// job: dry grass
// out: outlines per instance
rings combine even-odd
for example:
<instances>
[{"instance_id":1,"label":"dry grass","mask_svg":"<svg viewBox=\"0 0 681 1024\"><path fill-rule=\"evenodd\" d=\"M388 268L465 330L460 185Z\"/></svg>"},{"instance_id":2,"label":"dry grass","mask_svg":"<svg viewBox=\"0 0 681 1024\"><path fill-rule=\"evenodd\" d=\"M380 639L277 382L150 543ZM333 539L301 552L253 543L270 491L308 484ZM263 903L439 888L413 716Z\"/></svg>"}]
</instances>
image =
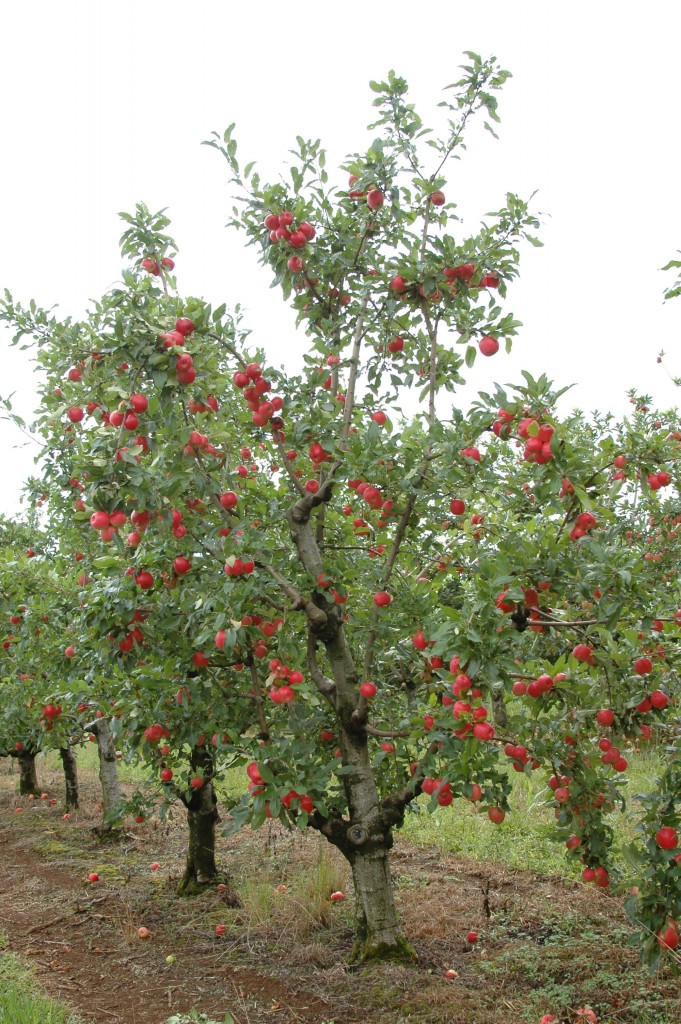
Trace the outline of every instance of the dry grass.
<instances>
[{"instance_id":1,"label":"dry grass","mask_svg":"<svg viewBox=\"0 0 681 1024\"><path fill-rule=\"evenodd\" d=\"M65 822L57 808L15 799L15 778L0 769L0 890L12 890L11 906L0 907L1 924L19 948L49 965L54 959L53 941L59 940L60 971L46 969L42 978L52 994L65 993L74 1006L92 1012L91 987L107 1013L94 1014L95 1024L161 1024L171 1014L195 1008L220 1021L228 1010L239 1024L360 1024L535 1024L544 1012L572 1022L570 1010L589 1002L608 1024L679 1024L681 1008L677 981L665 973L650 979L639 969L636 951L625 947L628 930L618 896L483 860L476 862L430 847L418 848L398 839L393 857L398 902L407 934L418 954L417 964L359 967L347 964L352 938L352 888L347 863L316 832L291 833L272 822L255 834L248 830L219 842L219 862L230 872L242 906L236 907L214 889L190 900L175 897L185 842L184 812L161 826L153 820L129 827L118 844L102 846L89 830L96 821L97 779L86 773L83 778L84 808ZM62 780L43 767L41 782L51 794ZM476 947L467 946L464 936L471 927L481 934ZM329 894L339 889L348 895L344 903L330 904ZM90 870L98 870L103 880L91 887L85 881ZM152 931L148 943L136 937L141 924ZM215 937L215 924L227 925L225 938ZM454 982L443 978L447 967L459 972ZM156 859L163 865L156 873L148 865ZM35 921L41 928L27 935Z\"/></svg>"}]
</instances>

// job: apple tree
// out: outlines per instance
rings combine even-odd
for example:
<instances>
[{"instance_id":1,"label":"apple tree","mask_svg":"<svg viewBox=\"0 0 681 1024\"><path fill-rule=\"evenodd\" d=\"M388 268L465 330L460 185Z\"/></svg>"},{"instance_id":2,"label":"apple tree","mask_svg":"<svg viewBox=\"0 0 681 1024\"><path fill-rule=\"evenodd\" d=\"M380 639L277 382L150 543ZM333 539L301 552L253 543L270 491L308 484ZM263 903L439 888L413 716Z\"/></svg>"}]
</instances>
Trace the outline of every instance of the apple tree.
<instances>
[{"instance_id":1,"label":"apple tree","mask_svg":"<svg viewBox=\"0 0 681 1024\"><path fill-rule=\"evenodd\" d=\"M78 806L78 788L76 764L73 748L83 738L75 710L71 706L71 696L63 685L68 666L76 653L72 623L77 589L76 580L65 582L63 558L36 523L34 514L30 523L1 519L0 524L0 614L8 631L3 637L0 664L2 676L2 707L0 711L0 746L8 755L17 757L20 767L20 794L31 794L38 791L35 758L40 751L58 750L64 767L67 809Z\"/></svg>"},{"instance_id":2,"label":"apple tree","mask_svg":"<svg viewBox=\"0 0 681 1024\"><path fill-rule=\"evenodd\" d=\"M6 297L0 316L36 345L46 389L36 425L48 445L43 465L48 516L56 536L86 535L102 548L87 565L92 577L81 622L83 662L93 679L108 680L116 707L113 725L130 750L137 749L189 811L188 885L214 878L215 778L231 762L243 765L249 793L230 812L230 828L277 818L287 825L316 829L341 851L352 867L356 901L356 958L410 955L396 914L389 863L393 834L411 808L432 810L466 798L500 825L509 810L509 771L549 770L547 800L556 812L556 833L589 880L604 888L615 875L609 810L622 802L626 744L639 743L669 711L675 696L677 582L670 569L657 609L668 643L656 639L648 590L656 566L631 540L676 478L676 446L642 424L559 415L550 382L527 374L522 387L484 395L466 412L451 399L479 355L490 358L512 342L519 324L505 308L506 289L518 274L519 246L538 226L526 203L514 195L472 235L464 234L444 176L478 112L491 130L506 72L472 54L461 79L447 92L445 137L430 132L406 98L406 83L394 74L375 84L377 116L370 148L347 159L348 185L331 184L320 143L298 139L290 180L265 185L250 163L241 169L232 127L209 143L226 157L237 196L232 221L256 247L308 340L301 368L276 366L251 344L238 313L177 292L174 247L165 217L143 207L125 216L123 279L76 323ZM675 829L675 811L666 809L661 827ZM651 927L661 914L659 900L646 919ZM676 883L671 854L664 869Z\"/></svg>"}]
</instances>

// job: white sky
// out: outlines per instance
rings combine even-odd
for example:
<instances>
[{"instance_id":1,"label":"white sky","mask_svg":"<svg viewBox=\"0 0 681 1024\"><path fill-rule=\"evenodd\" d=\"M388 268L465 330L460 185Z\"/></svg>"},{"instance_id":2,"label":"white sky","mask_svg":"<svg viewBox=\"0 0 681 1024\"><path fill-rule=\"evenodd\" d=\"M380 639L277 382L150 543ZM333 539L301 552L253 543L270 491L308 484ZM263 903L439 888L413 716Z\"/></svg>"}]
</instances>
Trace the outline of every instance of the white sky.
<instances>
[{"instance_id":1,"label":"white sky","mask_svg":"<svg viewBox=\"0 0 681 1024\"><path fill-rule=\"evenodd\" d=\"M672 373L680 373L681 299L662 305L662 290L672 277L658 270L681 246L681 145L678 129L681 5L675 0L661 0L644 8L628 0L560 4L539 0L429 5L396 0L384 5L326 2L288 4L266 0L255 3L104 0L5 3L1 18L0 94L3 98L0 210L0 287L76 316L116 280L120 266L118 213L143 200L152 208L168 207L180 252L176 270L182 292L245 306L255 339L281 361L282 344L293 344L290 314L241 237L224 229L230 194L223 158L199 142L236 120L240 157L257 160L262 177L277 178L297 134L324 140L331 169L371 140L364 129L373 116L369 78L383 78L391 67L410 81L412 99L426 122L435 114L442 87L456 80L464 49L495 57L514 74L500 96L500 141L475 132L463 162L452 166L446 194L458 202L472 230L479 216L502 205L507 190L527 196L537 188L536 209L546 214L542 250L528 247L506 304L524 324L511 355L478 360L471 377L476 388L520 379L520 368L546 373L560 384L576 382L569 405L626 412L628 387L651 393L662 408L678 404L676 390L655 359L664 347ZM20 435L1 422L2 480L0 512L16 511L21 480L32 470L31 447L14 450ZM8 348L9 337L0 331L0 393L17 390L16 407L28 416L36 403L26 357Z\"/></svg>"}]
</instances>

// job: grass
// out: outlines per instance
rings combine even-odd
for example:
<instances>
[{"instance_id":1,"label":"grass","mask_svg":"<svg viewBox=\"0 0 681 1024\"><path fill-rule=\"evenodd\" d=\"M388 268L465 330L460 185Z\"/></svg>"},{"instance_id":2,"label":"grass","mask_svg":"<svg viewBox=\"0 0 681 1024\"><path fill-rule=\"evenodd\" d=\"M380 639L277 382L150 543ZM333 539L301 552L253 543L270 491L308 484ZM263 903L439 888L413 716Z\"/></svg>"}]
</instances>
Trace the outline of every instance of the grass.
<instances>
[{"instance_id":1,"label":"grass","mask_svg":"<svg viewBox=\"0 0 681 1024\"><path fill-rule=\"evenodd\" d=\"M99 763L96 743L87 742L75 748L78 768L80 772L97 775L99 771ZM118 764L119 777L122 782L140 785L150 780L149 770L140 764L130 763L120 760ZM40 769L42 765L54 770L61 770L61 760L57 751L49 751L38 756L37 765L38 776L40 781Z\"/></svg>"},{"instance_id":2,"label":"grass","mask_svg":"<svg viewBox=\"0 0 681 1024\"><path fill-rule=\"evenodd\" d=\"M675 1024L676 1017L668 997L655 992L650 976L641 967L628 979L618 963L617 951L627 944L629 929L623 922L611 921L607 928L607 941L602 927L578 913L570 914L547 906L540 931L533 942L525 942L520 957L517 947L510 947L489 960L481 959L478 967L491 984L511 985L516 978L524 983L525 990L514 1007L522 1012L522 1019L539 1019L548 1009L561 1019L569 1017L576 1007L598 1002L616 1022L622 1004L626 1003L627 1019L635 1018L637 1024ZM500 936L513 935L513 922L500 920L494 925Z\"/></svg>"},{"instance_id":3,"label":"grass","mask_svg":"<svg viewBox=\"0 0 681 1024\"><path fill-rule=\"evenodd\" d=\"M511 867L528 869L545 876L558 875L574 879L578 872L566 859L563 845L554 840L554 821L552 807L544 806L546 792L544 775L537 772L529 777L510 771L512 789L510 801L512 811L501 826L492 825L485 813L463 800L456 801L450 807L428 814L423 806L425 797L419 801L414 813L408 816L401 834L419 846L434 846L477 860L502 862ZM615 811L608 817L616 837L616 850L633 840L638 806L631 798L652 788L654 777L663 772L663 754L651 749L640 754L627 754L629 765L626 790L627 806L625 813Z\"/></svg>"},{"instance_id":4,"label":"grass","mask_svg":"<svg viewBox=\"0 0 681 1024\"><path fill-rule=\"evenodd\" d=\"M0 936L0 1015L0 1021L9 1024L83 1024L82 1018L74 1016L64 1004L40 994L36 980L31 970L14 955L5 950L6 940Z\"/></svg>"}]
</instances>

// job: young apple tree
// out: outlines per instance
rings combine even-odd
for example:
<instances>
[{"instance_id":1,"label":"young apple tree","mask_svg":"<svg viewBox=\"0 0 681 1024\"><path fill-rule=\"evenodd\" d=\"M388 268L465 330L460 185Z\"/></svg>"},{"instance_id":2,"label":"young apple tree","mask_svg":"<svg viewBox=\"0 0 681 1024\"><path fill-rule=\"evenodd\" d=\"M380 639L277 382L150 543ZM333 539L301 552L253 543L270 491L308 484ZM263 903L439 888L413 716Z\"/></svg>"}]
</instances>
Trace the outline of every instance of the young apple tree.
<instances>
[{"instance_id":1,"label":"young apple tree","mask_svg":"<svg viewBox=\"0 0 681 1024\"><path fill-rule=\"evenodd\" d=\"M288 183L264 184L249 164L240 170L232 127L209 143L226 157L238 195L232 224L244 230L295 312L309 345L300 366L278 367L250 344L238 313L178 294L167 218L142 206L124 216L123 255L134 263L82 321L64 321L7 297L0 314L20 337L33 337L46 386L37 426L46 440L45 485L51 528L65 539L79 530L102 550L87 557L91 581L82 617L83 656L93 677L115 679L116 730L153 765L169 796L183 799L190 814L187 884L214 877L215 777L235 759L244 767L249 792L230 812L230 827L261 825L268 817L322 833L353 867L357 959L411 955L396 913L389 862L394 833L411 807L434 810L462 797L485 810L493 827L509 812L509 762L515 771L550 770L547 798L556 811L556 834L599 887L610 882L612 831L605 811L621 799L625 744L639 742L668 713L674 694L676 579L661 586L659 614L670 641L658 655L646 590L651 561L627 540L632 521L654 509L675 475L678 447L640 425L556 414L557 395L541 375L508 394L485 395L466 413L450 399L479 354L492 358L510 344L519 324L503 306L507 288L518 273L518 246L538 223L514 194L472 236L464 233L446 180L447 161L458 156L475 113L496 122L496 94L508 74L472 53L460 81L447 92L445 136L425 128L397 75L376 84L377 133L367 152L347 159L348 186L330 185L321 144L300 139ZM650 928L662 914L659 900L646 918ZM667 809L661 826L674 828L675 812ZM620 453L633 476L622 482ZM675 883L671 854L664 869Z\"/></svg>"}]
</instances>

